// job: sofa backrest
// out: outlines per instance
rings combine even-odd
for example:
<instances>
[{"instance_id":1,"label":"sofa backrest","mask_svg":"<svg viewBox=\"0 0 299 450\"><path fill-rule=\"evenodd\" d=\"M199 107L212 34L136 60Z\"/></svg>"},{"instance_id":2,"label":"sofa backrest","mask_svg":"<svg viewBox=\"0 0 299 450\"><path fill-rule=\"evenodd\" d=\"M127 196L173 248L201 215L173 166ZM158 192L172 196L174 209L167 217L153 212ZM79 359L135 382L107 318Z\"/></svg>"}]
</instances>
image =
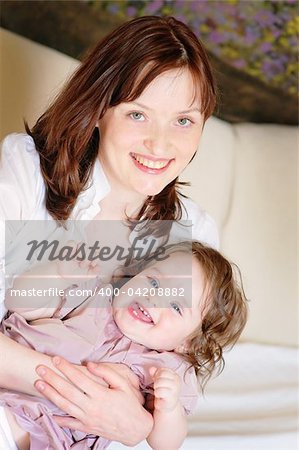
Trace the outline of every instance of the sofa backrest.
<instances>
[{"instance_id":1,"label":"sofa backrest","mask_svg":"<svg viewBox=\"0 0 299 450\"><path fill-rule=\"evenodd\" d=\"M250 316L242 339L263 343L297 345L298 308L297 279L298 270L297 251L297 175L298 153L298 131L296 127L269 125L245 124L231 125L212 118L207 125L196 160L185 170L183 180L193 180L189 195L210 212L217 221L220 233L221 251L241 269L246 294L249 300Z\"/></svg>"}]
</instances>

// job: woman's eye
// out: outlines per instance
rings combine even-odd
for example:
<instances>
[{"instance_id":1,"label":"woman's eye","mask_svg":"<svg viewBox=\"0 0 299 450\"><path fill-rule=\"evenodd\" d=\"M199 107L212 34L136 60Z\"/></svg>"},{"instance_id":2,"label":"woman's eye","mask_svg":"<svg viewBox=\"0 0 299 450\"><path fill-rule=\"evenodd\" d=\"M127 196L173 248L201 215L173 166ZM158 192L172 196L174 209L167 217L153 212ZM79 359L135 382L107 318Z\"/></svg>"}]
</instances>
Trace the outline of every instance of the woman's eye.
<instances>
[{"instance_id":1,"label":"woman's eye","mask_svg":"<svg viewBox=\"0 0 299 450\"><path fill-rule=\"evenodd\" d=\"M155 289L158 289L159 287L159 283L156 279L149 277L148 277L150 285Z\"/></svg>"},{"instance_id":2,"label":"woman's eye","mask_svg":"<svg viewBox=\"0 0 299 450\"><path fill-rule=\"evenodd\" d=\"M138 121L144 121L145 119L142 113L136 112L132 112L134 113L130 113L130 116L133 120Z\"/></svg>"},{"instance_id":3,"label":"woman's eye","mask_svg":"<svg viewBox=\"0 0 299 450\"><path fill-rule=\"evenodd\" d=\"M181 118L177 120L179 121L178 122L180 126L185 127L189 126L192 123L190 119L186 118Z\"/></svg>"},{"instance_id":4,"label":"woman's eye","mask_svg":"<svg viewBox=\"0 0 299 450\"><path fill-rule=\"evenodd\" d=\"M172 302L171 304L170 304L173 309L181 315L182 315L182 311L181 307L177 304Z\"/></svg>"}]
</instances>

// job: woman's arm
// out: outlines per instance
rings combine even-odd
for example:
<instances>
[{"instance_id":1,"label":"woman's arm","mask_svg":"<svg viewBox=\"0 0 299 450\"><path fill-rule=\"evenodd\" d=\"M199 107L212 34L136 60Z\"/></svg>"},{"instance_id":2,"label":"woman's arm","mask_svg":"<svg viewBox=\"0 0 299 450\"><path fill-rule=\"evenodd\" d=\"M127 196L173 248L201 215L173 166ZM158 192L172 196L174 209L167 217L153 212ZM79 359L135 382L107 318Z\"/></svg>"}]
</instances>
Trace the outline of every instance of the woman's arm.
<instances>
[{"instance_id":1,"label":"woman's arm","mask_svg":"<svg viewBox=\"0 0 299 450\"><path fill-rule=\"evenodd\" d=\"M135 445L146 437L151 431L153 424L152 416L143 408L137 378L129 369L126 374L122 366L119 374L117 371L121 365L115 365L115 370L104 364L88 364L88 369L68 363L61 358L61 365L55 366L49 356L41 354L21 345L0 333L0 346L1 350L0 365L0 386L6 389L17 390L28 394L46 397L72 417L57 418L57 422L63 426L78 430L103 436L111 440L115 440L131 446ZM45 374L37 374L35 368L45 369ZM110 386L109 388L102 386L103 380ZM40 378L44 379L46 383L41 384ZM91 380L92 376L97 377Z\"/></svg>"},{"instance_id":2,"label":"woman's arm","mask_svg":"<svg viewBox=\"0 0 299 450\"><path fill-rule=\"evenodd\" d=\"M36 395L40 396L34 387L34 383L37 381L38 377L35 371L35 367L39 364L48 364L53 370L57 370L53 364L50 357L37 352L27 347L23 346L4 335L0 332L0 346L1 350L0 365L0 386L5 389L16 390L32 395Z\"/></svg>"}]
</instances>

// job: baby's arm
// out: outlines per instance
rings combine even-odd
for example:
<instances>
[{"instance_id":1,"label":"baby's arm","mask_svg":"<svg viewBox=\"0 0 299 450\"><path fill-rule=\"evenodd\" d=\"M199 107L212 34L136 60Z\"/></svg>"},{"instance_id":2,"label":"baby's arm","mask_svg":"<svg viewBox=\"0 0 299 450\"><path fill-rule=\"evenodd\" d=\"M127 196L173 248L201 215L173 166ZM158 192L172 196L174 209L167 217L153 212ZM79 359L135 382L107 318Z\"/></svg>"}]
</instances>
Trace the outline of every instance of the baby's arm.
<instances>
[{"instance_id":1,"label":"baby's arm","mask_svg":"<svg viewBox=\"0 0 299 450\"><path fill-rule=\"evenodd\" d=\"M187 430L187 423L185 413L179 399L181 385L181 381L178 375L172 370L164 368L158 369L152 368L151 371L154 381L154 409L153 413L154 423L153 428L147 439L148 444L155 450L163 450L167 447L167 450L178 450L182 444L186 436Z\"/></svg>"},{"instance_id":2,"label":"baby's arm","mask_svg":"<svg viewBox=\"0 0 299 450\"><path fill-rule=\"evenodd\" d=\"M74 283L81 283L85 281L89 278L94 278L98 273L98 268L96 265L92 266L89 262L73 260L66 262L53 262L45 264L36 265L30 270L17 277L14 281L13 287L7 291L5 302L6 308L10 311L18 313L29 321L42 318L47 318L52 317L55 311L60 305L64 290ZM17 296L13 293L20 291L28 295Z\"/></svg>"},{"instance_id":3,"label":"baby's arm","mask_svg":"<svg viewBox=\"0 0 299 450\"><path fill-rule=\"evenodd\" d=\"M61 295L57 294L62 292L72 283L67 279L62 277L59 270L59 264L55 262L36 266L32 269L15 278L13 286L6 294L5 301L5 305L8 310L13 312L17 312L27 320L32 320L47 317L51 317L61 301ZM51 288L55 288L51 294L48 293ZM23 295L15 294L21 291ZM42 294L38 296L38 292Z\"/></svg>"}]
</instances>

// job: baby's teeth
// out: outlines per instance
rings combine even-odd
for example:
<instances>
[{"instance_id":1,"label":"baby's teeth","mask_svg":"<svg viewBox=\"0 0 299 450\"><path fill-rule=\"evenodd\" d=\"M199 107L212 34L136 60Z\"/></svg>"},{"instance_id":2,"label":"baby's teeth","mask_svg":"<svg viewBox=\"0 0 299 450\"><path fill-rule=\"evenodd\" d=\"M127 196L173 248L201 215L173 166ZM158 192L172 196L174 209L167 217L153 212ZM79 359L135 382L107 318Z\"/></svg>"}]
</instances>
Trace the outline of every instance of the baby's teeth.
<instances>
[{"instance_id":1,"label":"baby's teeth","mask_svg":"<svg viewBox=\"0 0 299 450\"><path fill-rule=\"evenodd\" d=\"M138 305L139 308L143 313L145 315L148 317L150 317L149 313L144 310L142 306Z\"/></svg>"}]
</instances>

